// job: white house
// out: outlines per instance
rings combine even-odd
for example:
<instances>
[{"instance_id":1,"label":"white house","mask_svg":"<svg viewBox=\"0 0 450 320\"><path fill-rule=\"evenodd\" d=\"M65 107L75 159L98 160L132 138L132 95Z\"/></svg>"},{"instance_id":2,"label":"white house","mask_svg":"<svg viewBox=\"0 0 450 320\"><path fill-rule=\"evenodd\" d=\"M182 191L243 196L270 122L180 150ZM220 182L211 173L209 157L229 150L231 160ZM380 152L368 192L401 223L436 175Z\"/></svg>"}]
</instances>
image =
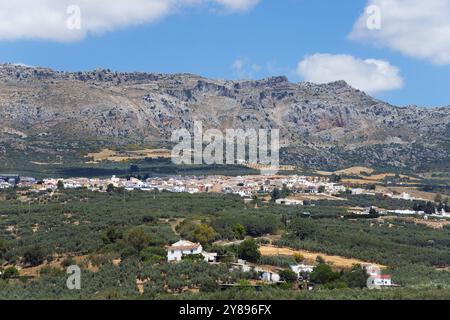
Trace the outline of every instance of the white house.
<instances>
[{"instance_id":1,"label":"white house","mask_svg":"<svg viewBox=\"0 0 450 320\"><path fill-rule=\"evenodd\" d=\"M387 287L391 287L394 286L390 275L376 275L378 276L369 277L367 285L369 289L379 289Z\"/></svg>"},{"instance_id":2,"label":"white house","mask_svg":"<svg viewBox=\"0 0 450 320\"><path fill-rule=\"evenodd\" d=\"M206 262L211 263L215 263L217 259L217 253L212 253L204 252L202 247L200 243L195 243L188 241L184 240L180 240L169 247L167 247L168 252L167 257L168 262L177 261L181 261L184 255L194 255L201 254Z\"/></svg>"},{"instance_id":3,"label":"white house","mask_svg":"<svg viewBox=\"0 0 450 320\"><path fill-rule=\"evenodd\" d=\"M280 275L277 273L270 271L263 271L262 273L261 280L268 283L275 283L280 282Z\"/></svg>"},{"instance_id":4,"label":"white house","mask_svg":"<svg viewBox=\"0 0 450 320\"><path fill-rule=\"evenodd\" d=\"M286 199L278 199L276 200L276 204L278 204L290 206L300 205L301 207L304 204L302 200L289 199L285 198Z\"/></svg>"},{"instance_id":5,"label":"white house","mask_svg":"<svg viewBox=\"0 0 450 320\"><path fill-rule=\"evenodd\" d=\"M299 278L300 276L300 274L303 273L310 273L313 271L314 267L315 266L310 265L301 264L297 265L294 265L290 266L291 270L296 273Z\"/></svg>"},{"instance_id":6,"label":"white house","mask_svg":"<svg viewBox=\"0 0 450 320\"><path fill-rule=\"evenodd\" d=\"M249 265L248 265L246 261L241 259L238 259L237 263L232 263L232 269L237 269L242 271L243 272L250 272L252 269L253 268Z\"/></svg>"},{"instance_id":7,"label":"white house","mask_svg":"<svg viewBox=\"0 0 450 320\"><path fill-rule=\"evenodd\" d=\"M168 252L167 254L167 258L168 262L175 261L181 261L184 254L185 255L201 254L203 250L203 249L200 243L195 243L188 241L184 240L180 240L169 247L167 247Z\"/></svg>"},{"instance_id":8,"label":"white house","mask_svg":"<svg viewBox=\"0 0 450 320\"><path fill-rule=\"evenodd\" d=\"M255 267L253 271L261 273L261 280L268 283L277 283L281 281L280 275L278 273L268 269L259 267Z\"/></svg>"},{"instance_id":9,"label":"white house","mask_svg":"<svg viewBox=\"0 0 450 320\"><path fill-rule=\"evenodd\" d=\"M410 210L388 210L389 214L390 213L401 215L415 215L420 214L420 215L424 213L422 210L422 212L418 211Z\"/></svg>"},{"instance_id":10,"label":"white house","mask_svg":"<svg viewBox=\"0 0 450 320\"><path fill-rule=\"evenodd\" d=\"M205 261L209 263L213 263L217 262L217 253L202 252L202 254L204 257Z\"/></svg>"}]
</instances>

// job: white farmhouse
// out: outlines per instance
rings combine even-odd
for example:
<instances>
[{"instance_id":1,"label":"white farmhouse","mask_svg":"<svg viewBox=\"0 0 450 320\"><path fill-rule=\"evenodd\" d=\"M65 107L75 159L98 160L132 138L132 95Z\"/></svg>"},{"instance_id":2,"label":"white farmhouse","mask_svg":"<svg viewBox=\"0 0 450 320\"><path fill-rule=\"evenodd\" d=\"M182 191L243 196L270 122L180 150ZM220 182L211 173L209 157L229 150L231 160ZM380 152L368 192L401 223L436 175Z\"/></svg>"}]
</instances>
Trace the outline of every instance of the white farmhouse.
<instances>
[{"instance_id":1,"label":"white farmhouse","mask_svg":"<svg viewBox=\"0 0 450 320\"><path fill-rule=\"evenodd\" d=\"M300 274L303 273L310 273L313 271L314 267L314 266L311 265L299 264L298 265L294 265L290 266L291 270L295 273L296 273L299 278L300 276Z\"/></svg>"},{"instance_id":2,"label":"white farmhouse","mask_svg":"<svg viewBox=\"0 0 450 320\"><path fill-rule=\"evenodd\" d=\"M276 200L276 204L291 206L295 206L298 205L303 206L304 202L302 200L298 200L294 199L282 198L284 199L278 199Z\"/></svg>"},{"instance_id":3,"label":"white farmhouse","mask_svg":"<svg viewBox=\"0 0 450 320\"><path fill-rule=\"evenodd\" d=\"M367 285L369 289L379 289L388 287L392 287L394 286L390 275L378 275L376 276L371 277L368 279L368 283Z\"/></svg>"},{"instance_id":4,"label":"white farmhouse","mask_svg":"<svg viewBox=\"0 0 450 320\"><path fill-rule=\"evenodd\" d=\"M167 255L167 262L177 261L181 261L184 255L202 255L205 261L209 263L215 263L217 259L217 253L212 253L204 252L202 247L200 243L195 243L185 240L181 240L166 248L168 252Z\"/></svg>"},{"instance_id":5,"label":"white farmhouse","mask_svg":"<svg viewBox=\"0 0 450 320\"><path fill-rule=\"evenodd\" d=\"M260 273L261 275L261 280L267 283L276 283L281 282L281 278L279 274L279 273L273 271L269 269L261 267L256 267L255 266L254 271Z\"/></svg>"},{"instance_id":6,"label":"white farmhouse","mask_svg":"<svg viewBox=\"0 0 450 320\"><path fill-rule=\"evenodd\" d=\"M277 283L281 281L280 275L278 273L270 271L263 271L261 276L261 280L268 283Z\"/></svg>"},{"instance_id":7,"label":"white farmhouse","mask_svg":"<svg viewBox=\"0 0 450 320\"><path fill-rule=\"evenodd\" d=\"M188 241L184 240L180 240L169 247L166 249L168 250L167 257L168 262L175 261L181 261L183 256L184 255L188 255L201 254L203 250L203 249L200 243L195 243Z\"/></svg>"}]
</instances>

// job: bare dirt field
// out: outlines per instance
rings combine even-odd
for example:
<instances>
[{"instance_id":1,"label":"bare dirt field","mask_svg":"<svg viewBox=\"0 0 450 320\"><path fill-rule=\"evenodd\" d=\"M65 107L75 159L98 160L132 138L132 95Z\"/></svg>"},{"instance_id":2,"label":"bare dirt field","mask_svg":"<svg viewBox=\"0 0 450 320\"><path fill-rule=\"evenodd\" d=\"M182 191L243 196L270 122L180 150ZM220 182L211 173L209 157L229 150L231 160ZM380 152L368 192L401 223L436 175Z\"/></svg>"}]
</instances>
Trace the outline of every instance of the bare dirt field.
<instances>
[{"instance_id":1,"label":"bare dirt field","mask_svg":"<svg viewBox=\"0 0 450 320\"><path fill-rule=\"evenodd\" d=\"M444 226L449 225L450 225L450 221L448 220L428 220L420 219L412 217L400 217L384 216L377 219L380 221L389 221L391 222L395 220L399 220L403 221L417 224L424 225L430 228L439 230L444 228Z\"/></svg>"},{"instance_id":2,"label":"bare dirt field","mask_svg":"<svg viewBox=\"0 0 450 320\"><path fill-rule=\"evenodd\" d=\"M375 171L374 170L370 168L364 167L352 167L347 169L339 170L334 172L322 171L317 171L318 174L325 175L339 174L342 175L359 175L364 173L371 174Z\"/></svg>"},{"instance_id":3,"label":"bare dirt field","mask_svg":"<svg viewBox=\"0 0 450 320\"><path fill-rule=\"evenodd\" d=\"M88 161L91 163L97 163L102 161L123 162L123 161L136 160L148 158L171 158L171 152L166 149L149 149L126 151L120 152L108 149L104 149L96 153L89 153L84 157L93 159L93 161Z\"/></svg>"},{"instance_id":4,"label":"bare dirt field","mask_svg":"<svg viewBox=\"0 0 450 320\"><path fill-rule=\"evenodd\" d=\"M377 186L375 191L382 192L389 192L401 194L402 193L408 193L415 198L426 199L424 200L434 201L435 198L437 194L438 193L434 193L421 191L414 187L387 187Z\"/></svg>"},{"instance_id":5,"label":"bare dirt field","mask_svg":"<svg viewBox=\"0 0 450 320\"><path fill-rule=\"evenodd\" d=\"M52 262L47 262L37 266L24 268L19 266L16 266L21 276L29 277L34 278L39 277L41 271L44 267L48 267L55 268L63 270L62 264L64 260L68 256L60 256L51 261ZM74 256L73 259L79 264L87 260L88 256L84 255L82 256ZM88 265L88 269L93 272L98 271L98 268L89 263Z\"/></svg>"},{"instance_id":6,"label":"bare dirt field","mask_svg":"<svg viewBox=\"0 0 450 320\"><path fill-rule=\"evenodd\" d=\"M345 199L338 197L325 194L301 194L297 195L289 196L288 199L297 200L306 200L310 201L327 200L345 200Z\"/></svg>"},{"instance_id":7,"label":"bare dirt field","mask_svg":"<svg viewBox=\"0 0 450 320\"><path fill-rule=\"evenodd\" d=\"M390 177L394 177L397 175L393 173L389 173L373 174L374 170L370 168L364 167L352 167L347 169L339 170L334 172L322 171L317 171L318 174L328 176L333 174L342 175L355 176L359 176L359 178L346 179L342 179L342 183L363 184L367 184L378 183L382 182L385 178ZM404 184L412 184L420 181L419 179L412 177L404 175L399 175L400 178L406 178L410 180Z\"/></svg>"},{"instance_id":8,"label":"bare dirt field","mask_svg":"<svg viewBox=\"0 0 450 320\"><path fill-rule=\"evenodd\" d=\"M260 247L260 251L263 256L275 256L279 255L286 256L292 256L296 253L299 253L305 257L307 263L315 263L317 256L321 256L324 260L335 268L342 268L347 269L352 267L353 265L358 264L371 263L357 259L343 257L341 256L330 255L316 252L312 252L304 250L295 250L290 248L282 247L282 248L271 246L266 245ZM377 264L372 263L380 268L385 268L385 266Z\"/></svg>"}]
</instances>

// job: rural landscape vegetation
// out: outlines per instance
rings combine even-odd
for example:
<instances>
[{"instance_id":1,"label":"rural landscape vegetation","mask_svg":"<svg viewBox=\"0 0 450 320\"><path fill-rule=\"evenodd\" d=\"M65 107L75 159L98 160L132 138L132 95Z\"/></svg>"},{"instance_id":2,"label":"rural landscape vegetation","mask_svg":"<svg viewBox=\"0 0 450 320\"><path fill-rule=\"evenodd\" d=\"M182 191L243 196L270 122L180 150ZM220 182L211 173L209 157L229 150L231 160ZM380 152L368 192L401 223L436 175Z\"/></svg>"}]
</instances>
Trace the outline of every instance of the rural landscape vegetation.
<instances>
[{"instance_id":1,"label":"rural landscape vegetation","mask_svg":"<svg viewBox=\"0 0 450 320\"><path fill-rule=\"evenodd\" d=\"M9 2L0 0L0 267L0 300L450 300L450 96L448 91L450 56L450 3L446 0L413 1L409 0L307 1L238 0L26 1Z\"/></svg>"}]
</instances>

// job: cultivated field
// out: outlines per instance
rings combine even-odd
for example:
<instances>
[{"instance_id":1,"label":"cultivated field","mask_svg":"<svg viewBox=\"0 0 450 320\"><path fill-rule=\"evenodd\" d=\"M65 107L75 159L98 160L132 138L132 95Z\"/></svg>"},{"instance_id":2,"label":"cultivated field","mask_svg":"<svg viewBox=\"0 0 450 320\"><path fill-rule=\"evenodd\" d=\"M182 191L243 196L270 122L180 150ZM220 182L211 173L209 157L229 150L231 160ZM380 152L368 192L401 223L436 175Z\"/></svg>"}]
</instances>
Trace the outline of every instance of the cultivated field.
<instances>
[{"instance_id":1,"label":"cultivated field","mask_svg":"<svg viewBox=\"0 0 450 320\"><path fill-rule=\"evenodd\" d=\"M274 256L278 255L285 256L292 256L297 253L302 254L305 258L307 263L314 263L319 255L328 263L335 268L343 268L347 269L352 267L353 265L358 264L371 263L357 259L342 257L343 256L330 255L316 252L312 252L304 250L294 250L289 248L283 247L281 248L273 246L260 246L260 251L263 256ZM385 268L385 266L377 264L373 264L381 268Z\"/></svg>"},{"instance_id":2,"label":"cultivated field","mask_svg":"<svg viewBox=\"0 0 450 320\"><path fill-rule=\"evenodd\" d=\"M166 149L148 149L128 151L116 151L108 149L104 149L96 153L89 153L84 157L94 159L88 163L97 163L103 161L122 162L132 160L139 160L147 158L171 158L171 152Z\"/></svg>"}]
</instances>

